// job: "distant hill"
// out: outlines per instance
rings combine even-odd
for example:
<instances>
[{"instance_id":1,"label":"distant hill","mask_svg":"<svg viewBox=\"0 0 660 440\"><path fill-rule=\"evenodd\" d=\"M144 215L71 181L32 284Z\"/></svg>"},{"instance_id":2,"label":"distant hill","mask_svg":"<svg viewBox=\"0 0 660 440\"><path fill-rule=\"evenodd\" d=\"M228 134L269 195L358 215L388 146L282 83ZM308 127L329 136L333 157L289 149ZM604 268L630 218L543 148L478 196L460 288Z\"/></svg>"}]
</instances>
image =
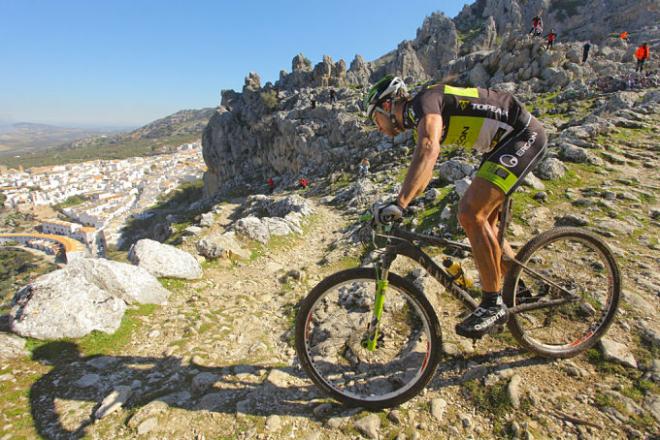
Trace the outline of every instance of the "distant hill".
<instances>
[{"instance_id":1,"label":"distant hill","mask_svg":"<svg viewBox=\"0 0 660 440\"><path fill-rule=\"evenodd\" d=\"M20 122L18 123L7 123L0 125L0 157L4 156L39 152L65 143L69 143L78 139L85 138L92 136L101 136L113 134L118 130L87 129L81 128L63 127L45 124L28 122Z\"/></svg>"},{"instance_id":2,"label":"distant hill","mask_svg":"<svg viewBox=\"0 0 660 440\"><path fill-rule=\"evenodd\" d=\"M163 153L183 143L199 139L204 128L215 109L211 108L182 110L127 133L84 133L66 140L61 141L53 146L36 150L21 149L20 157L13 157L17 153L5 152L0 148L0 161L11 168L20 165L25 167L50 165L99 159L117 159ZM41 126L40 131L46 135L53 127L40 124L26 124L30 126ZM5 134L0 128L0 139Z\"/></svg>"}]
</instances>

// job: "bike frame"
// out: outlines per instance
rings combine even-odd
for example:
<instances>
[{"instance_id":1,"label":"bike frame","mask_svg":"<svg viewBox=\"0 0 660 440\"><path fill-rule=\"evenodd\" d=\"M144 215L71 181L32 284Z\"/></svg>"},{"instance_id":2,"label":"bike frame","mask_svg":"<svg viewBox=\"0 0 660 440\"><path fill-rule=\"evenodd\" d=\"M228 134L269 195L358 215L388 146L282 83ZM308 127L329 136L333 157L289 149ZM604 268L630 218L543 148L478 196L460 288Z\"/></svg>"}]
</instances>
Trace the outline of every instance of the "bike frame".
<instances>
[{"instance_id":1,"label":"bike frame","mask_svg":"<svg viewBox=\"0 0 660 440\"><path fill-rule=\"evenodd\" d=\"M477 299L464 289L454 282L454 278L422 251L419 246L449 247L471 252L471 246L466 244L438 237L415 233L393 226L389 226L386 231L374 231L374 244L376 238L385 238L387 244L382 250L378 251L381 255L380 260L375 262L377 281L373 316L365 343L366 348L373 351L377 348L377 341L380 334L379 326L384 304L388 273L392 263L399 255L407 257L419 264L449 292L463 303L468 309L473 310L478 307ZM508 309L511 315L538 309L553 307L572 302L578 301L580 297L558 285L541 274L529 268L515 258L506 258L514 264L522 266L524 270L534 277L542 280L566 294L565 298L515 306ZM510 196L506 196L500 210L500 225L498 239L501 249L503 246L507 227L510 220L512 201ZM416 241L420 246L415 245Z\"/></svg>"}]
</instances>

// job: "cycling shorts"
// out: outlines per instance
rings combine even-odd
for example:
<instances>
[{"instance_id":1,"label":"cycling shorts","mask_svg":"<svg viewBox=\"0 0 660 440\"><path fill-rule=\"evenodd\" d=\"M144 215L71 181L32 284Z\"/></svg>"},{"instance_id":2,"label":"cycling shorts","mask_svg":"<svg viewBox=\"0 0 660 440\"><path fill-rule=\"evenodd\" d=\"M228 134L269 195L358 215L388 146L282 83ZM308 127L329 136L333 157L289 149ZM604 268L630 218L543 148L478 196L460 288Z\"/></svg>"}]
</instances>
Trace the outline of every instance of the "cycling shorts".
<instances>
[{"instance_id":1,"label":"cycling shorts","mask_svg":"<svg viewBox=\"0 0 660 440\"><path fill-rule=\"evenodd\" d=\"M547 137L541 123L527 112L527 123L513 131L499 142L491 151L485 153L481 164L477 172L476 176L484 179L490 182L501 190L507 195L511 194L522 182L525 176L543 156L547 142Z\"/></svg>"}]
</instances>

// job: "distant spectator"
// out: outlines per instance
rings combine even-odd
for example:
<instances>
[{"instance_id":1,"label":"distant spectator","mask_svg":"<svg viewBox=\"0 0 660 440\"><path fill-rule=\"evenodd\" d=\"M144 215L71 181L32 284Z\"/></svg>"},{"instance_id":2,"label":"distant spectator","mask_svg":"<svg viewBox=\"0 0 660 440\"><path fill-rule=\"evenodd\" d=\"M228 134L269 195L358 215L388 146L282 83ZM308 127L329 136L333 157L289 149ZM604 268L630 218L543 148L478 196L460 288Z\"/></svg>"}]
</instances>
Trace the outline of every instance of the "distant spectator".
<instances>
[{"instance_id":1,"label":"distant spectator","mask_svg":"<svg viewBox=\"0 0 660 440\"><path fill-rule=\"evenodd\" d=\"M547 44L546 49L551 49L554 45L554 43L557 37L557 35L554 31L554 29L551 29L550 33L547 36Z\"/></svg>"},{"instance_id":2,"label":"distant spectator","mask_svg":"<svg viewBox=\"0 0 660 440\"><path fill-rule=\"evenodd\" d=\"M334 89L332 87L329 92L330 98L330 102L331 104L335 104L337 99L336 98L336 93Z\"/></svg>"},{"instance_id":3,"label":"distant spectator","mask_svg":"<svg viewBox=\"0 0 660 440\"><path fill-rule=\"evenodd\" d=\"M358 167L358 177L359 179L364 178L368 175L369 171L369 167L370 165L369 161L366 157L362 159L362 160Z\"/></svg>"},{"instance_id":4,"label":"distant spectator","mask_svg":"<svg viewBox=\"0 0 660 440\"><path fill-rule=\"evenodd\" d=\"M269 189L269 193L271 194L273 193L275 188L275 184L273 179L271 176L267 181L267 182Z\"/></svg>"},{"instance_id":5,"label":"distant spectator","mask_svg":"<svg viewBox=\"0 0 660 440\"><path fill-rule=\"evenodd\" d=\"M313 96L311 99L311 108L314 109L316 108L316 100Z\"/></svg>"},{"instance_id":6,"label":"distant spectator","mask_svg":"<svg viewBox=\"0 0 660 440\"><path fill-rule=\"evenodd\" d=\"M619 38L626 43L628 43L629 32L625 31L619 34Z\"/></svg>"},{"instance_id":7,"label":"distant spectator","mask_svg":"<svg viewBox=\"0 0 660 440\"><path fill-rule=\"evenodd\" d=\"M644 43L638 47L635 52L635 56L637 60L636 73L638 70L641 74L645 61L649 59L650 55L650 50L647 43Z\"/></svg>"},{"instance_id":8,"label":"distant spectator","mask_svg":"<svg viewBox=\"0 0 660 440\"><path fill-rule=\"evenodd\" d=\"M529 34L533 34L534 37L539 36L542 34L543 24L541 17L538 15L532 19L532 26L529 32Z\"/></svg>"},{"instance_id":9,"label":"distant spectator","mask_svg":"<svg viewBox=\"0 0 660 440\"><path fill-rule=\"evenodd\" d=\"M304 178L300 178L298 182L301 189L303 189L303 190L307 188L309 184L309 180L303 177Z\"/></svg>"},{"instance_id":10,"label":"distant spectator","mask_svg":"<svg viewBox=\"0 0 660 440\"><path fill-rule=\"evenodd\" d=\"M589 51L591 47L590 41L587 41L583 46L583 50L582 63L584 63L587 61L588 57Z\"/></svg>"}]
</instances>

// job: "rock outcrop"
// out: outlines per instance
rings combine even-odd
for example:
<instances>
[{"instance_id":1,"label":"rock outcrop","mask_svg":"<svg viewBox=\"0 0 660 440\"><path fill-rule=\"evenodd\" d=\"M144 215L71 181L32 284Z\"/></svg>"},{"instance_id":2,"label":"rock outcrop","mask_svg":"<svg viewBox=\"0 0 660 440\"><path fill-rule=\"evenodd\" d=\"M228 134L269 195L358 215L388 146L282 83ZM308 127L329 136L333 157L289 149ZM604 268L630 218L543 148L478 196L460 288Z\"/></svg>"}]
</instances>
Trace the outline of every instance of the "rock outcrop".
<instances>
[{"instance_id":1,"label":"rock outcrop","mask_svg":"<svg viewBox=\"0 0 660 440\"><path fill-rule=\"evenodd\" d=\"M61 269L42 276L16 293L13 300L10 315L11 330L19 335L40 339L55 339L65 337L78 338L86 335L95 330L113 334L118 328L126 308L125 302L74 272Z\"/></svg>"},{"instance_id":2,"label":"rock outcrop","mask_svg":"<svg viewBox=\"0 0 660 440\"><path fill-rule=\"evenodd\" d=\"M186 279L199 279L202 275L202 268L195 258L190 254L175 247L157 242L149 239L142 239L133 245L129 251L128 257L131 262L157 277L166 277Z\"/></svg>"},{"instance_id":3,"label":"rock outcrop","mask_svg":"<svg viewBox=\"0 0 660 440\"><path fill-rule=\"evenodd\" d=\"M71 262L63 268L42 276L15 294L10 315L10 329L20 335L43 339L52 339L64 337L81 337L95 330L112 333L118 328L126 308L126 304L165 304L170 292L162 287L156 278L144 269L127 264L103 259L80 258Z\"/></svg>"}]
</instances>

